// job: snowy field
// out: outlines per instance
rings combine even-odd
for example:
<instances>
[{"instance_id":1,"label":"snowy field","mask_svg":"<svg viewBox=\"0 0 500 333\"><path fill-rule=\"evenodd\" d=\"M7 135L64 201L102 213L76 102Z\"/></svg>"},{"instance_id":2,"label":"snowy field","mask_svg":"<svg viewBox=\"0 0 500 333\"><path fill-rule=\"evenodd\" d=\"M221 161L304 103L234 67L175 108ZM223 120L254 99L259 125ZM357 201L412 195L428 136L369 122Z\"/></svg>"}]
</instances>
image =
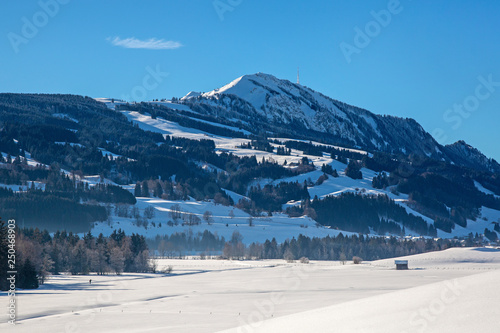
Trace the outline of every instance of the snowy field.
<instances>
[{"instance_id":1,"label":"snowy field","mask_svg":"<svg viewBox=\"0 0 500 333\"><path fill-rule=\"evenodd\" d=\"M500 295L500 250L485 248L461 248L406 257L409 261L410 271L395 271L392 259L343 265L338 262L314 261L308 264L288 263L282 260L248 261L201 260L161 260L160 266L173 266L172 274L125 274L121 276L74 276L64 275L51 277L39 290L18 292L18 324L14 327L5 324L7 316L2 312L0 331L5 332L255 332L487 332L497 332L500 313L498 302ZM0 298L4 303L7 298L3 292Z\"/></svg>"}]
</instances>

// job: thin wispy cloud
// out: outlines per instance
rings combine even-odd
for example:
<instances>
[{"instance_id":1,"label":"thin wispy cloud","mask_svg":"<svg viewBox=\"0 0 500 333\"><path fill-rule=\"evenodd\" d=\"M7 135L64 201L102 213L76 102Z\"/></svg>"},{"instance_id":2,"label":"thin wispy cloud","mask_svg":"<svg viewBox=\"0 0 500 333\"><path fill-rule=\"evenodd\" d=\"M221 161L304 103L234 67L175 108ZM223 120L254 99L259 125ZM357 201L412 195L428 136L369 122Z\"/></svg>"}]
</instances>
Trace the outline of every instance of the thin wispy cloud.
<instances>
[{"instance_id":1,"label":"thin wispy cloud","mask_svg":"<svg viewBox=\"0 0 500 333\"><path fill-rule=\"evenodd\" d=\"M170 41L162 39L152 38L145 40L140 40L133 37L131 38L122 39L119 37L110 37L106 39L113 45L126 48L141 49L150 49L154 50L171 49L175 49L179 48L183 46L180 42L174 41Z\"/></svg>"}]
</instances>

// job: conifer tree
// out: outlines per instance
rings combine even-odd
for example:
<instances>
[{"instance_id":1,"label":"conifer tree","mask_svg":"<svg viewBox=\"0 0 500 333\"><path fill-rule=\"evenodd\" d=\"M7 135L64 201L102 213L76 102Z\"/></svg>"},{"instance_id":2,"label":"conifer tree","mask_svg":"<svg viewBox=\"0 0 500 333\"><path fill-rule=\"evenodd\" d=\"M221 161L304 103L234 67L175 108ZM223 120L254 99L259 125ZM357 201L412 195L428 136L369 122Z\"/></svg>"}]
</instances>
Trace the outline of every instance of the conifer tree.
<instances>
[{"instance_id":1,"label":"conifer tree","mask_svg":"<svg viewBox=\"0 0 500 333\"><path fill-rule=\"evenodd\" d=\"M145 197L149 197L149 188L147 180L146 182L145 180L142 184L142 196Z\"/></svg>"},{"instance_id":2,"label":"conifer tree","mask_svg":"<svg viewBox=\"0 0 500 333\"><path fill-rule=\"evenodd\" d=\"M134 192L134 196L136 197L140 197L142 195L142 191L140 182L137 182L135 186Z\"/></svg>"},{"instance_id":3,"label":"conifer tree","mask_svg":"<svg viewBox=\"0 0 500 333\"><path fill-rule=\"evenodd\" d=\"M39 287L38 279L38 275L35 266L31 262L29 258L27 258L19 269L18 274L17 287L24 289L35 289Z\"/></svg>"}]
</instances>

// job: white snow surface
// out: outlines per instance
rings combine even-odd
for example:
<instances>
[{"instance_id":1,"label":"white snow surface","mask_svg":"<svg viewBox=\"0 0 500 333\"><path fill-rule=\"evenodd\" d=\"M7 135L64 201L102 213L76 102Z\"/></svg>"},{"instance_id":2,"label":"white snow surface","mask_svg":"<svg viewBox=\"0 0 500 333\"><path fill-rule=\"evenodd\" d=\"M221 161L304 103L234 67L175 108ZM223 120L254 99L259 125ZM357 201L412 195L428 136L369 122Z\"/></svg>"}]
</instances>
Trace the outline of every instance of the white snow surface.
<instances>
[{"instance_id":1,"label":"white snow surface","mask_svg":"<svg viewBox=\"0 0 500 333\"><path fill-rule=\"evenodd\" d=\"M183 97L182 96L181 100L186 100L191 98L195 98L202 95L201 94L200 92L199 92L191 91Z\"/></svg>"},{"instance_id":2,"label":"white snow surface","mask_svg":"<svg viewBox=\"0 0 500 333\"><path fill-rule=\"evenodd\" d=\"M78 147L82 148L85 147L85 146L79 143L64 142L60 142L56 141L55 144L61 145L65 145L68 144L72 147Z\"/></svg>"},{"instance_id":3,"label":"white snow surface","mask_svg":"<svg viewBox=\"0 0 500 333\"><path fill-rule=\"evenodd\" d=\"M99 151L101 152L103 156L108 156L108 159L113 160L114 160L120 157L123 157L123 155L116 154L109 151L103 148L98 147ZM135 161L135 159L127 158L128 161Z\"/></svg>"},{"instance_id":4,"label":"white snow surface","mask_svg":"<svg viewBox=\"0 0 500 333\"><path fill-rule=\"evenodd\" d=\"M52 114L52 116L57 118L69 120L76 123L79 123L79 121L66 114L60 113L54 113L56 114Z\"/></svg>"},{"instance_id":5,"label":"white snow surface","mask_svg":"<svg viewBox=\"0 0 500 333\"><path fill-rule=\"evenodd\" d=\"M159 267L173 266L172 274L139 274L75 276L67 275L51 276L46 283L36 290L17 291L17 326L7 325L7 311L0 313L0 332L177 332L181 333L230 332L354 332L392 333L441 332L496 332L498 328L500 287L500 251L492 248L460 248L405 257L409 261L410 271L395 271L393 259L342 265L338 262L324 261L312 261L308 264L290 263L280 260L245 261L160 259ZM0 302L7 307L6 292L0 292Z\"/></svg>"},{"instance_id":6,"label":"white snow surface","mask_svg":"<svg viewBox=\"0 0 500 333\"><path fill-rule=\"evenodd\" d=\"M500 196L495 194L493 191L487 189L483 186L477 181L474 181L474 183L477 189L482 192L486 194L492 195L497 198L500 198Z\"/></svg>"}]
</instances>

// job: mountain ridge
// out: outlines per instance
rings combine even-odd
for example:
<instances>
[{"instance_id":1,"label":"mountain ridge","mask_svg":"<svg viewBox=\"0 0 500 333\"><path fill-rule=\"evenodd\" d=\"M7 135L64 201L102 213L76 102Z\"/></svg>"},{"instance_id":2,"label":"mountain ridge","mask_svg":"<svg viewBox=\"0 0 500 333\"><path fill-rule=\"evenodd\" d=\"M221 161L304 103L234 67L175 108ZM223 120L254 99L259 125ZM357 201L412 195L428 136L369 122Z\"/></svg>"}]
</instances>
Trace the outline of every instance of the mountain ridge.
<instances>
[{"instance_id":1,"label":"mountain ridge","mask_svg":"<svg viewBox=\"0 0 500 333\"><path fill-rule=\"evenodd\" d=\"M203 109L204 113L217 115L224 111L230 114L239 113L242 120L252 123L253 127L265 129L276 128L292 134L297 134L329 143L342 143L358 148L406 155L417 154L482 170L496 172L500 171L500 166L495 160L486 158L478 149L457 149L453 145L441 146L414 118L406 118L389 115L379 115L365 109L336 100L312 89L265 73L258 73L242 76L221 87L205 93L191 92L180 99L181 103L187 104L192 108Z\"/></svg>"}]
</instances>

